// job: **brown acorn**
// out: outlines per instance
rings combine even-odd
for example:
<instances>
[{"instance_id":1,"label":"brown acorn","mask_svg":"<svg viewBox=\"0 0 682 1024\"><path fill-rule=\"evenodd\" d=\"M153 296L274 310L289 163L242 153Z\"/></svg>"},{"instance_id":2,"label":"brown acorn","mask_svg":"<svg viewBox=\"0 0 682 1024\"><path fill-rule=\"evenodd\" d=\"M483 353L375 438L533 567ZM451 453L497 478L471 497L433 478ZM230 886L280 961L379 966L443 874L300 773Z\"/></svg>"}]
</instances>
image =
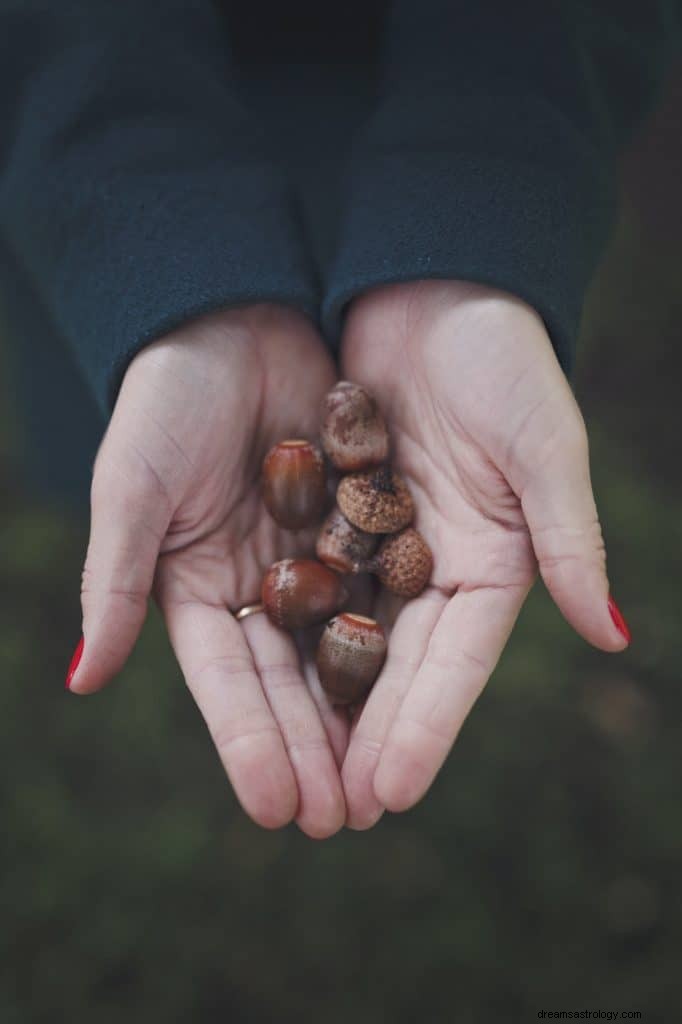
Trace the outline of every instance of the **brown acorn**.
<instances>
[{"instance_id":1,"label":"brown acorn","mask_svg":"<svg viewBox=\"0 0 682 1024\"><path fill-rule=\"evenodd\" d=\"M387 645L384 630L375 620L353 613L342 613L331 620L326 626L321 638L317 655L317 668L322 687L335 704L350 704L362 699L376 680L385 659Z\"/></svg>"},{"instance_id":2,"label":"brown acorn","mask_svg":"<svg viewBox=\"0 0 682 1024\"><path fill-rule=\"evenodd\" d=\"M380 464L388 458L389 438L385 422L374 398L361 386L348 381L340 381L326 396L323 407L324 417L321 433L321 441L325 452L334 466L344 472L353 472L366 469Z\"/></svg>"},{"instance_id":3,"label":"brown acorn","mask_svg":"<svg viewBox=\"0 0 682 1024\"><path fill-rule=\"evenodd\" d=\"M382 585L395 594L412 599L419 595L427 585L433 569L433 557L430 549L420 534L411 526L383 539L376 554L360 567L377 575Z\"/></svg>"},{"instance_id":4,"label":"brown acorn","mask_svg":"<svg viewBox=\"0 0 682 1024\"><path fill-rule=\"evenodd\" d=\"M371 557L378 545L378 536L367 533L350 523L339 509L335 507L325 520L317 537L316 550L317 558L338 572L349 573L357 571L357 567Z\"/></svg>"},{"instance_id":5,"label":"brown acorn","mask_svg":"<svg viewBox=\"0 0 682 1024\"><path fill-rule=\"evenodd\" d=\"M268 510L277 523L286 529L297 530L314 525L322 516L327 501L325 465L320 449L306 440L283 440L268 452L263 462L262 483L263 498Z\"/></svg>"},{"instance_id":6,"label":"brown acorn","mask_svg":"<svg viewBox=\"0 0 682 1024\"><path fill-rule=\"evenodd\" d=\"M337 503L345 517L354 525L368 533L394 533L411 523L414 513L413 500L403 479L388 466L382 466L377 470L350 474L341 480L337 489Z\"/></svg>"},{"instance_id":7,"label":"brown acorn","mask_svg":"<svg viewBox=\"0 0 682 1024\"><path fill-rule=\"evenodd\" d=\"M284 559L273 564L265 574L262 585L262 600L266 613L275 625L291 630L310 626L324 621L337 612L348 598L348 594L338 574L320 562L308 559Z\"/></svg>"}]
</instances>

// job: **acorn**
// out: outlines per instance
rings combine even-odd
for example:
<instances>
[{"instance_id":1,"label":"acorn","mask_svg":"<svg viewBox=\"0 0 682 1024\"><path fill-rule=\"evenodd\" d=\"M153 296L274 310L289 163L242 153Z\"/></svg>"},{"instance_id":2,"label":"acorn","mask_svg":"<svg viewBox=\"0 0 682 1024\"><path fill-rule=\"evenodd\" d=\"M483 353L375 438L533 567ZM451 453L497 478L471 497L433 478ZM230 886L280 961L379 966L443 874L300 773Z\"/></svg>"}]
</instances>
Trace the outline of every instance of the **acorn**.
<instances>
[{"instance_id":1,"label":"acorn","mask_svg":"<svg viewBox=\"0 0 682 1024\"><path fill-rule=\"evenodd\" d=\"M320 640L317 655L317 668L321 685L334 704L348 704L357 702L365 696L377 678L385 658L387 646L384 630L375 620L355 613L348 612L338 615L327 624Z\"/></svg>"},{"instance_id":2,"label":"acorn","mask_svg":"<svg viewBox=\"0 0 682 1024\"><path fill-rule=\"evenodd\" d=\"M374 398L360 385L347 381L340 381L325 397L323 408L324 418L321 433L321 441L325 452L334 466L344 472L360 471L380 464L388 458L389 438L386 424Z\"/></svg>"},{"instance_id":3,"label":"acorn","mask_svg":"<svg viewBox=\"0 0 682 1024\"><path fill-rule=\"evenodd\" d=\"M337 489L337 503L345 517L354 525L367 533L394 533L411 523L414 513L414 504L406 484L402 478L388 466L381 466L377 470L350 474L341 480Z\"/></svg>"},{"instance_id":4,"label":"acorn","mask_svg":"<svg viewBox=\"0 0 682 1024\"><path fill-rule=\"evenodd\" d=\"M296 439L283 441L271 448L264 458L262 476L262 492L266 507L277 523L285 529L296 530L311 526L321 519L327 501L326 476L323 456L319 448L305 440Z\"/></svg>"},{"instance_id":5,"label":"acorn","mask_svg":"<svg viewBox=\"0 0 682 1024\"><path fill-rule=\"evenodd\" d=\"M384 538L374 556L358 567L377 575L382 585L395 594L408 598L413 598L419 595L427 585L433 569L433 557L430 549L421 535L411 526L395 534Z\"/></svg>"},{"instance_id":6,"label":"acorn","mask_svg":"<svg viewBox=\"0 0 682 1024\"><path fill-rule=\"evenodd\" d=\"M338 572L347 573L358 571L358 567L368 560L376 550L378 543L378 536L364 532L349 522L337 506L325 519L317 539L316 552L318 559Z\"/></svg>"},{"instance_id":7,"label":"acorn","mask_svg":"<svg viewBox=\"0 0 682 1024\"><path fill-rule=\"evenodd\" d=\"M324 621L337 612L348 598L348 593L337 573L320 562L309 559L284 559L273 564L266 573L263 580L261 597L266 613L275 625L290 630L307 627Z\"/></svg>"}]
</instances>

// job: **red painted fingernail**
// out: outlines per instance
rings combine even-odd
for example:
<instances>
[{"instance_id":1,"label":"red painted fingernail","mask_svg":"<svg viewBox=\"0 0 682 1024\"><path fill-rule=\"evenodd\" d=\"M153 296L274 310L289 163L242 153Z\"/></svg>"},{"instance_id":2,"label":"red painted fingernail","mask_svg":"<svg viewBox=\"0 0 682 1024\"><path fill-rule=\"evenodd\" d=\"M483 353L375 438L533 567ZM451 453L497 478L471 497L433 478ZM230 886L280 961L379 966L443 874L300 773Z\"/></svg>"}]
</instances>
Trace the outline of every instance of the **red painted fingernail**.
<instances>
[{"instance_id":1,"label":"red painted fingernail","mask_svg":"<svg viewBox=\"0 0 682 1024\"><path fill-rule=\"evenodd\" d=\"M609 596L608 603L608 607L610 614L615 626L628 643L630 645L632 638L631 632L613 597Z\"/></svg>"},{"instance_id":2,"label":"red painted fingernail","mask_svg":"<svg viewBox=\"0 0 682 1024\"><path fill-rule=\"evenodd\" d=\"M84 646L84 639L82 636L73 655L73 656L67 672L65 688L69 689L72 680L78 667L82 657Z\"/></svg>"}]
</instances>

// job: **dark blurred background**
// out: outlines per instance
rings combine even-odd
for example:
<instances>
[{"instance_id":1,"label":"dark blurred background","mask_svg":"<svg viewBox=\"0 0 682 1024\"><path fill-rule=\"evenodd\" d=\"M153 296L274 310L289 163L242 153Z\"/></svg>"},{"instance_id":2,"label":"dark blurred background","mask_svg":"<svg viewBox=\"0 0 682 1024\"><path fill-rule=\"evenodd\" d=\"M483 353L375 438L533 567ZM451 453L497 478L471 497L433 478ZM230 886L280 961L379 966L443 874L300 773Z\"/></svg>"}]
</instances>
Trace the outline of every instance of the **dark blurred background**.
<instances>
[{"instance_id":1,"label":"dark blurred background","mask_svg":"<svg viewBox=\"0 0 682 1024\"><path fill-rule=\"evenodd\" d=\"M605 530L613 588L634 632L632 649L616 658L592 650L570 632L540 587L535 589L498 669L429 796L412 813L385 817L370 834L345 833L318 845L291 828L268 834L250 823L238 807L169 650L156 612L121 679L96 698L76 699L63 691L63 675L80 628L79 575L87 536L86 505L50 502L26 481L22 451L41 428L30 409L17 409L6 344L0 343L3 389L0 417L0 1023L7 1024L212 1021L222 1014L245 1024L320 1018L328 1024L455 1020L459 1023L535 1020L540 1009L641 1010L644 1022L680 1020L682 932L682 629L682 474L680 470L682 272L682 70L678 68L623 165L622 216L588 297L575 387L590 429L594 481ZM34 385L37 395L50 369L36 365ZM79 420L66 395L64 417ZM83 464L74 466L73 494Z\"/></svg>"}]
</instances>

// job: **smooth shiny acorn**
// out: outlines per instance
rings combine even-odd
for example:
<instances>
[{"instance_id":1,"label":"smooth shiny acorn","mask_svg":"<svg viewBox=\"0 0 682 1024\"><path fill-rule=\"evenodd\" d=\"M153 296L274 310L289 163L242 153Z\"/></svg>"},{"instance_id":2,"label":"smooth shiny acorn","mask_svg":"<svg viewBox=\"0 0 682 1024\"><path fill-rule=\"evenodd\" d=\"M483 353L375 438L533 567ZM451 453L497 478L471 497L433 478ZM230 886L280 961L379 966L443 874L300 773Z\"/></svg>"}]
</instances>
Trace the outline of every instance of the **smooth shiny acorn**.
<instances>
[{"instance_id":1,"label":"smooth shiny acorn","mask_svg":"<svg viewBox=\"0 0 682 1024\"><path fill-rule=\"evenodd\" d=\"M433 557L430 548L416 529L409 527L396 534L385 537L382 541L376 554L360 567L376 575L384 587L394 593L407 598L414 598L422 592L430 579L433 567Z\"/></svg>"},{"instance_id":2,"label":"smooth shiny acorn","mask_svg":"<svg viewBox=\"0 0 682 1024\"><path fill-rule=\"evenodd\" d=\"M343 472L353 472L367 469L380 464L387 459L389 450L389 438L386 424L374 398L360 385L347 381L340 381L325 397L323 409L324 417L321 432L321 441L325 452L333 465Z\"/></svg>"},{"instance_id":3,"label":"smooth shiny acorn","mask_svg":"<svg viewBox=\"0 0 682 1024\"><path fill-rule=\"evenodd\" d=\"M368 692L378 676L385 659L387 646L383 628L374 620L352 612L338 614L327 624L320 640L317 656L317 667L321 685L334 704L350 704L361 700Z\"/></svg>"},{"instance_id":4,"label":"smooth shiny acorn","mask_svg":"<svg viewBox=\"0 0 682 1024\"><path fill-rule=\"evenodd\" d=\"M382 466L375 470L350 474L340 481L337 490L337 504L346 518L353 524L367 533L394 533L406 526L412 521L414 514L414 503L404 480L388 466Z\"/></svg>"},{"instance_id":5,"label":"smooth shiny acorn","mask_svg":"<svg viewBox=\"0 0 682 1024\"><path fill-rule=\"evenodd\" d=\"M297 530L314 525L321 519L327 502L326 476L323 456L319 448L305 440L296 439L281 441L268 452L263 462L262 479L263 499L268 510L278 524L287 530Z\"/></svg>"},{"instance_id":6,"label":"smooth shiny acorn","mask_svg":"<svg viewBox=\"0 0 682 1024\"><path fill-rule=\"evenodd\" d=\"M337 612L349 597L338 573L317 561L309 559L284 559L273 564L266 573L263 580L261 597L266 613L275 625L290 630L307 627L324 621Z\"/></svg>"},{"instance_id":7,"label":"smooth shiny acorn","mask_svg":"<svg viewBox=\"0 0 682 1024\"><path fill-rule=\"evenodd\" d=\"M358 571L358 567L371 557L377 548L379 537L375 535L367 533L350 523L339 509L335 508L326 518L320 530L316 544L316 552L318 559L337 571L343 573L350 573Z\"/></svg>"}]
</instances>

